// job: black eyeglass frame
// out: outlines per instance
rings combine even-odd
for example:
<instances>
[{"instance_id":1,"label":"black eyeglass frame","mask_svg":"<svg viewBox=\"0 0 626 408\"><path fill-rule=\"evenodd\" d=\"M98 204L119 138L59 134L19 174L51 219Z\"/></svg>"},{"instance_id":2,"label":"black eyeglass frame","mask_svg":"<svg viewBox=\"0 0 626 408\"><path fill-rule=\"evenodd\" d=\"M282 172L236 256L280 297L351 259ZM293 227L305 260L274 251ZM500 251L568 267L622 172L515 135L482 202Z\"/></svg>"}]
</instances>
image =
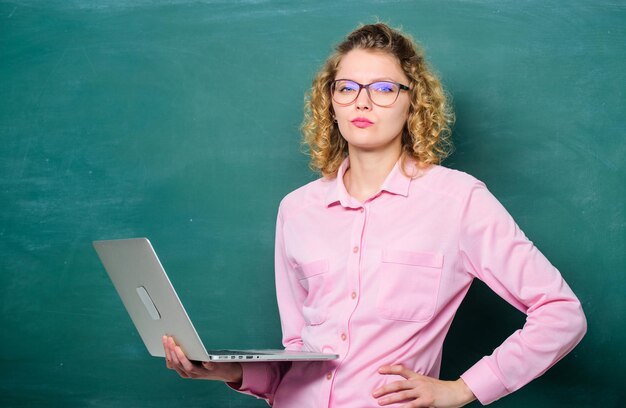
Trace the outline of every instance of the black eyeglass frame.
<instances>
[{"instance_id":1,"label":"black eyeglass frame","mask_svg":"<svg viewBox=\"0 0 626 408\"><path fill-rule=\"evenodd\" d=\"M362 84L350 79L336 79L331 82L331 98L338 104L342 106L348 106L354 103L358 98L360 94L361 90L365 88L369 99L372 103L380 107L388 107L392 105L396 102L401 90L409 91L410 87L400 83L392 81L385 80L377 81L367 84ZM393 102L385 105L381 105L377 103L372 99L369 87L372 85L379 83L389 83L394 84L398 86L398 91L395 98ZM342 103L335 100L334 96L335 86L338 81L347 81L355 84L359 86L358 92L355 97L351 102L347 103Z\"/></svg>"}]
</instances>

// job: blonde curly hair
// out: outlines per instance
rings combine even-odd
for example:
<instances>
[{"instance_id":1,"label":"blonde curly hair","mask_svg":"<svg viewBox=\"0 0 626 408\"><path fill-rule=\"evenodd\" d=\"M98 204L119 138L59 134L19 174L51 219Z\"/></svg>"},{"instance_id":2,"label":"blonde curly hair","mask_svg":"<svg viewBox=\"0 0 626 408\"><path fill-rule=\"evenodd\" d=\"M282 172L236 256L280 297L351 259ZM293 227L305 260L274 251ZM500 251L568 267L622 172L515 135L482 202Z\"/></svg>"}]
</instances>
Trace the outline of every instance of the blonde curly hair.
<instances>
[{"instance_id":1,"label":"blonde curly hair","mask_svg":"<svg viewBox=\"0 0 626 408\"><path fill-rule=\"evenodd\" d=\"M426 63L423 52L409 36L383 23L377 23L359 27L348 35L345 40L336 46L335 51L327 60L312 82L312 86L305 98L305 114L301 129L303 133L303 142L310 157L310 168L328 178L335 178L342 162L348 153L348 144L341 135L333 117L331 86L337 72L340 61L347 53L355 49L361 49L387 53L397 58L403 71L409 79L410 95L409 115L404 127L402 137L403 161L407 158L413 158L419 166L438 164L452 152L452 144L450 138L454 116L445 93L439 80Z\"/></svg>"}]
</instances>

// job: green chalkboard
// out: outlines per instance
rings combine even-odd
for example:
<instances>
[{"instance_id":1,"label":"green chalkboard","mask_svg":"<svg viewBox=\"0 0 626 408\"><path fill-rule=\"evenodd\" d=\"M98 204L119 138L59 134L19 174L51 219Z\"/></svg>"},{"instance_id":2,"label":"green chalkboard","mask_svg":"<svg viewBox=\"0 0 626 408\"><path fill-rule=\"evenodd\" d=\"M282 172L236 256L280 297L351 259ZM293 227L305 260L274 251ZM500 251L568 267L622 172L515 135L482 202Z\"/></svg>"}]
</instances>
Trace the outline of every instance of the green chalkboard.
<instances>
[{"instance_id":1,"label":"green chalkboard","mask_svg":"<svg viewBox=\"0 0 626 408\"><path fill-rule=\"evenodd\" d=\"M560 270L584 304L590 331L579 347L543 377L493 407L616 407L624 404L626 281L625 193L626 3L606 0L542 1L284 1L0 0L0 406L7 407L263 407L266 403L229 391L222 383L182 380L147 353L90 244L95 239L147 236L151 239L204 341L211 346L279 347L280 328L273 288L273 238L277 204L286 193L315 178L301 153L299 127L305 90L332 46L360 22L385 21L411 34L422 43L453 99L458 121L453 133L457 151L445 164L481 178L514 216L524 231ZM524 317L477 282L458 314L444 349L443 377L453 379L524 323Z\"/></svg>"}]
</instances>

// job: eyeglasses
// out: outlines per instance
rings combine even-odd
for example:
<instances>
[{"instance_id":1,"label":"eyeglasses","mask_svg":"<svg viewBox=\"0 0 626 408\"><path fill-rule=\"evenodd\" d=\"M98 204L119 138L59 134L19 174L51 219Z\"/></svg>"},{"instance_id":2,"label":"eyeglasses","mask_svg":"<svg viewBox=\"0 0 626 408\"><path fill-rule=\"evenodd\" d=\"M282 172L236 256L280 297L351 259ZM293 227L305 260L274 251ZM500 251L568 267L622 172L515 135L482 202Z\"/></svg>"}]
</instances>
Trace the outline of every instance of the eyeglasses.
<instances>
[{"instance_id":1,"label":"eyeglasses","mask_svg":"<svg viewBox=\"0 0 626 408\"><path fill-rule=\"evenodd\" d=\"M411 88L407 86L399 83L388 81L380 81L364 85L351 80L343 79L338 79L331 82L331 90L332 98L338 105L350 105L357 99L362 89L365 88L369 98L373 104L382 107L387 107L392 105L396 101L401 90L407 91Z\"/></svg>"}]
</instances>

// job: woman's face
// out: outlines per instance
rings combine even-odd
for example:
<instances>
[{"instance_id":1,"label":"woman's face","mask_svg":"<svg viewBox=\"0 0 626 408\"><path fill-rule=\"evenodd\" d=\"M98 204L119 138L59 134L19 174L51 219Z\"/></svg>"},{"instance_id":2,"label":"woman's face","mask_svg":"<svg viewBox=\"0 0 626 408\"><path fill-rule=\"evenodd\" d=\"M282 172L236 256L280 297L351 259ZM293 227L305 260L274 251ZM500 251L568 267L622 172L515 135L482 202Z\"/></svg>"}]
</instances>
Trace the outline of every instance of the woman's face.
<instances>
[{"instance_id":1,"label":"woman's face","mask_svg":"<svg viewBox=\"0 0 626 408\"><path fill-rule=\"evenodd\" d=\"M374 104L368 96L366 89L362 89L354 102L347 105L339 104L333 99L333 107L340 133L348 143L352 153L356 150L367 151L389 151L398 154L401 150L401 140L402 130L408 118L410 102L408 91L401 90L395 102L389 106L383 107ZM346 79L364 85L380 81L388 81L398 83L409 86L409 81L401 68L398 60L390 54L360 49L356 49L349 52L341 59L335 79Z\"/></svg>"}]
</instances>

